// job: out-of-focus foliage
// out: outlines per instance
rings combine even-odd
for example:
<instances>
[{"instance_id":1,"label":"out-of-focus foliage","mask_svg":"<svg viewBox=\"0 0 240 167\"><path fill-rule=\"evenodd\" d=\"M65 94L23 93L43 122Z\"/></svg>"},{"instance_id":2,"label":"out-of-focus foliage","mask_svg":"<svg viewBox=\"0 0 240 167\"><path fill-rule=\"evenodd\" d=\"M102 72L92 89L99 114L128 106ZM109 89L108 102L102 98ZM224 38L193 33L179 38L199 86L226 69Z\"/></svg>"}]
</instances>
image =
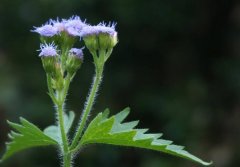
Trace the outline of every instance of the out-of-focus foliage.
<instances>
[{"instance_id":1,"label":"out-of-focus foliage","mask_svg":"<svg viewBox=\"0 0 240 167\"><path fill-rule=\"evenodd\" d=\"M99 23L102 18L106 21L116 21L119 34L119 42L105 68L104 82L96 103L92 117L107 106L117 111L126 106L130 106L133 111L130 119L137 118L143 120L139 126L151 128L154 132L162 131L167 138L187 146L192 152L197 154L204 159L212 159L217 167L235 167L240 165L239 141L240 136L240 3L233 0L204 0L200 1L156 0L147 1L141 0L59 0L11 0L1 0L0 5L0 153L5 152L4 143L7 139L9 128L6 123L6 119L16 122L19 116L23 116L41 128L45 127L55 120L51 102L48 96L45 77L38 54L38 36L30 32L34 25L38 26L49 18L64 17L70 17L73 13L88 18L90 23ZM118 148L101 146L82 149L82 155L75 163L87 167L94 166L155 167L159 166L170 167L178 165L178 167L193 167L192 163L154 152L127 148ZM76 111L79 117L93 72L93 66L90 54L85 49L85 58L83 66L73 83L69 99L70 104L66 108ZM16 156L2 165L3 167L42 166L46 167L57 166L58 162L53 149L48 149L30 150Z\"/></svg>"}]
</instances>

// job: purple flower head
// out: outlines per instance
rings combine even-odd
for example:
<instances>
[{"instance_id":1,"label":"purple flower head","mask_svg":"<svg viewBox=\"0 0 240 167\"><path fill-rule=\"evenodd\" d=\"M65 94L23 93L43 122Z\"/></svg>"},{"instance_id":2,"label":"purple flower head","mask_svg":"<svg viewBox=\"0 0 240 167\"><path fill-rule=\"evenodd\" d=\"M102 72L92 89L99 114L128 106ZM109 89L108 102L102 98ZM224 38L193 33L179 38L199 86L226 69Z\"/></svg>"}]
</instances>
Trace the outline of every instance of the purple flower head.
<instances>
[{"instance_id":1,"label":"purple flower head","mask_svg":"<svg viewBox=\"0 0 240 167\"><path fill-rule=\"evenodd\" d=\"M57 47L53 44L55 43L48 44L44 43L46 44L41 44L40 46L40 50L37 51L41 51L39 55L41 57L53 57L58 55L57 50L56 51Z\"/></svg>"},{"instance_id":2,"label":"purple flower head","mask_svg":"<svg viewBox=\"0 0 240 167\"><path fill-rule=\"evenodd\" d=\"M51 25L47 23L47 24L44 25L40 27L33 27L36 29L31 31L34 32L35 32L41 35L41 36L50 37L54 36L54 35L58 34L58 32L56 28Z\"/></svg>"},{"instance_id":3,"label":"purple flower head","mask_svg":"<svg viewBox=\"0 0 240 167\"><path fill-rule=\"evenodd\" d=\"M72 48L72 50L71 48L69 52L72 56L73 55L82 60L83 60L83 51L81 51L85 48L79 48L81 49L77 48Z\"/></svg>"},{"instance_id":4,"label":"purple flower head","mask_svg":"<svg viewBox=\"0 0 240 167\"><path fill-rule=\"evenodd\" d=\"M63 21L59 21L58 17L57 20L53 20L51 19L50 21L52 25L57 31L59 33L63 31L65 31L65 23Z\"/></svg>"},{"instance_id":5,"label":"purple flower head","mask_svg":"<svg viewBox=\"0 0 240 167\"><path fill-rule=\"evenodd\" d=\"M115 24L111 24L111 23L107 25L105 23L101 23L95 26L88 26L90 25L83 27L83 28L80 34L83 37L91 35L97 35L101 33L108 34L111 36L116 36L117 34L116 30L115 32L115 28L116 24L114 23Z\"/></svg>"},{"instance_id":6,"label":"purple flower head","mask_svg":"<svg viewBox=\"0 0 240 167\"><path fill-rule=\"evenodd\" d=\"M72 16L71 18L67 20L63 20L65 26L65 30L71 35L74 36L79 36L80 34L80 32L83 28L84 27L86 26L85 22L82 21L79 16Z\"/></svg>"}]
</instances>

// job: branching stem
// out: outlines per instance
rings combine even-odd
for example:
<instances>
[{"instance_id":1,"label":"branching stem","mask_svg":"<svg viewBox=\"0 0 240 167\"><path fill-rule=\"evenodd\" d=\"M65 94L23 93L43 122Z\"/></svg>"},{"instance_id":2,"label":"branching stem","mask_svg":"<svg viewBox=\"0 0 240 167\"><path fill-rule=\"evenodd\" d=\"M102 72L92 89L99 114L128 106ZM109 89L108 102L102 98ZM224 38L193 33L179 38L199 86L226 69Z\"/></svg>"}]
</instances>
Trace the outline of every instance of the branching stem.
<instances>
[{"instance_id":1,"label":"branching stem","mask_svg":"<svg viewBox=\"0 0 240 167\"><path fill-rule=\"evenodd\" d=\"M72 155L69 151L69 148L67 134L64 127L64 105L69 87L71 80L71 76L69 75L68 74L64 80L64 85L63 89L59 90L58 91L57 89L55 94L54 91L52 87L51 76L49 75L47 75L47 81L49 92L50 97L51 97L56 107L57 107L58 125L60 129L61 135L62 143L61 147L63 156L63 167L71 167L71 163Z\"/></svg>"},{"instance_id":2,"label":"branching stem","mask_svg":"<svg viewBox=\"0 0 240 167\"><path fill-rule=\"evenodd\" d=\"M70 150L75 149L73 148L77 147L78 143L83 131L87 121L87 119L91 110L93 106L96 95L97 92L102 79L103 68L103 64L101 68L96 68L96 72L95 76L93 80L92 89L91 87L90 93L87 99L84 110L83 111L78 128L72 143L70 147Z\"/></svg>"}]
</instances>

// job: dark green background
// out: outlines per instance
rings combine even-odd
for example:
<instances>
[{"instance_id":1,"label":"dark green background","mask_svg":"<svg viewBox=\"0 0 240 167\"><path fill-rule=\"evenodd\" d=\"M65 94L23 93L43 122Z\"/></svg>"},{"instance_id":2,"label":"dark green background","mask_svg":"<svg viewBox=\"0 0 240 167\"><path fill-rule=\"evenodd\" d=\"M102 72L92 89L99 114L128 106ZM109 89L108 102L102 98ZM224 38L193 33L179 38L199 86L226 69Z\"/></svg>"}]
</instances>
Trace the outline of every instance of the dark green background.
<instances>
[{"instance_id":1,"label":"dark green background","mask_svg":"<svg viewBox=\"0 0 240 167\"><path fill-rule=\"evenodd\" d=\"M5 120L18 121L18 117L22 116L43 128L53 123L54 119L53 106L47 94L46 79L38 56L39 42L38 35L30 32L33 26L40 26L50 18L62 17L67 18L74 14L79 15L88 22L94 24L103 21L116 21L119 35L119 43L115 48L110 60L106 65L104 79L98 98L91 116L95 116L97 112L109 107L113 114L128 106L132 107L132 112L128 120L141 119L140 127L149 127L152 132L163 132L166 139L174 140L176 144L186 145L189 151L199 156L205 160L213 160L216 167L236 167L240 166L240 44L240 3L232 0L94 0L0 0L0 153L4 152L5 148L4 143L7 139L7 134L10 130ZM76 161L76 166L85 167L193 167L200 165L156 152L137 149L95 145L84 149ZM85 49L85 62L72 84L66 108L75 111L79 117L88 91L94 70L90 53ZM58 154L53 148L38 148L19 153L0 166L5 167L58 167ZM76 45L82 47L81 42Z\"/></svg>"}]
</instances>

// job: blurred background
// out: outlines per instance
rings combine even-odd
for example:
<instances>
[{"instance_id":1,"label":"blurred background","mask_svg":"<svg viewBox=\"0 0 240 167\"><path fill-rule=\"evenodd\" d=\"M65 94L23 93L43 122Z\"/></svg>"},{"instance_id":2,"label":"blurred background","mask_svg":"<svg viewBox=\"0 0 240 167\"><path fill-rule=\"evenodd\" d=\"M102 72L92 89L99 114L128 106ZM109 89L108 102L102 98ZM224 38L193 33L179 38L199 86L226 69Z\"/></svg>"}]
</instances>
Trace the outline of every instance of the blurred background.
<instances>
[{"instance_id":1,"label":"blurred background","mask_svg":"<svg viewBox=\"0 0 240 167\"><path fill-rule=\"evenodd\" d=\"M176 144L185 145L189 151L205 160L213 160L216 167L235 167L240 166L240 46L240 2L232 0L203 0L199 1L181 0L83 0L0 0L0 156L5 151L4 143L7 139L7 134L10 130L5 120L18 121L18 117L21 116L36 124L42 129L53 123L54 119L53 105L48 97L45 74L36 50L39 49L39 35L29 32L35 26L40 26L52 18L68 18L74 14L86 18L89 23L96 24L102 21L116 21L119 35L119 42L106 66L103 85L91 116L93 117L108 106L112 111L112 115L129 105L132 110L129 120L141 119L139 127L148 127L153 132L163 132L166 139L173 140ZM85 148L77 159L75 165L83 167L176 167L197 167L198 165L188 161L156 152L137 149L97 145ZM79 117L94 71L91 57L87 49L85 49L85 62L72 84L66 108L75 111ZM5 167L49 167L58 166L58 159L57 152L52 148L38 148L20 152L0 166ZM78 42L77 46L82 48L82 43Z\"/></svg>"}]
</instances>

